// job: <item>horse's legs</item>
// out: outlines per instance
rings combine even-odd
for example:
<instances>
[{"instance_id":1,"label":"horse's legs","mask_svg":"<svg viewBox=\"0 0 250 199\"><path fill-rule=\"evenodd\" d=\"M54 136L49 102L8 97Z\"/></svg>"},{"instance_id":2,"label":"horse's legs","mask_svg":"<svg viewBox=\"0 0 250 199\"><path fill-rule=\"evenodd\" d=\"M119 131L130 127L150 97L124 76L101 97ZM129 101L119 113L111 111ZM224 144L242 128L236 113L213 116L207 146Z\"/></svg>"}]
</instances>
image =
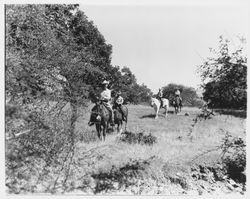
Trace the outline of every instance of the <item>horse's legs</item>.
<instances>
[{"instance_id":1,"label":"horse's legs","mask_svg":"<svg viewBox=\"0 0 250 199\"><path fill-rule=\"evenodd\" d=\"M122 121L119 121L117 124L117 132L118 134L122 132Z\"/></svg>"},{"instance_id":2,"label":"horse's legs","mask_svg":"<svg viewBox=\"0 0 250 199\"><path fill-rule=\"evenodd\" d=\"M120 126L119 133L122 133L123 129L123 122L121 120Z\"/></svg>"},{"instance_id":3,"label":"horse's legs","mask_svg":"<svg viewBox=\"0 0 250 199\"><path fill-rule=\"evenodd\" d=\"M127 129L127 119L126 117L125 126L125 132Z\"/></svg>"},{"instance_id":4,"label":"horse's legs","mask_svg":"<svg viewBox=\"0 0 250 199\"><path fill-rule=\"evenodd\" d=\"M155 109L155 119L158 119L159 108L157 106Z\"/></svg>"},{"instance_id":5,"label":"horse's legs","mask_svg":"<svg viewBox=\"0 0 250 199\"><path fill-rule=\"evenodd\" d=\"M163 107L165 108L165 118L167 118L168 114L168 110L167 106Z\"/></svg>"},{"instance_id":6,"label":"horse's legs","mask_svg":"<svg viewBox=\"0 0 250 199\"><path fill-rule=\"evenodd\" d=\"M105 141L106 133L108 124L106 122L103 127L102 133L101 137L102 135L102 141Z\"/></svg>"},{"instance_id":7,"label":"horse's legs","mask_svg":"<svg viewBox=\"0 0 250 199\"><path fill-rule=\"evenodd\" d=\"M119 133L120 125L120 123L118 121L117 128L117 133Z\"/></svg>"},{"instance_id":8,"label":"horse's legs","mask_svg":"<svg viewBox=\"0 0 250 199\"><path fill-rule=\"evenodd\" d=\"M100 140L101 138L101 127L100 129L101 125L100 124L96 124L97 135Z\"/></svg>"}]
</instances>

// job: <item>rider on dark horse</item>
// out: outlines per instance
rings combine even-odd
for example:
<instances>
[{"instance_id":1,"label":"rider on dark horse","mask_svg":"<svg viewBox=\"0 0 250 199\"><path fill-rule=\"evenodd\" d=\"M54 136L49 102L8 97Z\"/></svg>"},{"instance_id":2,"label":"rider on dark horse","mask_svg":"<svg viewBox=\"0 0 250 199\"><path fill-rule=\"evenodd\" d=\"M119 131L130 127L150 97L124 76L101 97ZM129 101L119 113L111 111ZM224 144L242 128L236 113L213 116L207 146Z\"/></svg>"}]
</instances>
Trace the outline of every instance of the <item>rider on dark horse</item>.
<instances>
[{"instance_id":1,"label":"rider on dark horse","mask_svg":"<svg viewBox=\"0 0 250 199\"><path fill-rule=\"evenodd\" d=\"M180 103L182 106L182 98L180 96L180 91L181 90L177 89L175 91L175 99L178 98L180 99Z\"/></svg>"},{"instance_id":2,"label":"rider on dark horse","mask_svg":"<svg viewBox=\"0 0 250 199\"><path fill-rule=\"evenodd\" d=\"M123 97L121 95L121 91L118 91L114 100L114 104L113 109L117 109L117 110L119 109L122 115L122 120L126 121L124 120L126 120L124 111L123 110L122 105L124 101Z\"/></svg>"},{"instance_id":3,"label":"rider on dark horse","mask_svg":"<svg viewBox=\"0 0 250 199\"><path fill-rule=\"evenodd\" d=\"M157 99L160 100L161 106L160 104L160 109L163 105L162 99L163 97L163 93L161 88L160 88L157 94Z\"/></svg>"},{"instance_id":4,"label":"rider on dark horse","mask_svg":"<svg viewBox=\"0 0 250 199\"><path fill-rule=\"evenodd\" d=\"M114 115L111 104L110 101L111 103L111 90L107 88L109 87L108 86L109 82L105 80L101 83L102 87L102 91L100 95L100 99L105 107L108 109L111 115L111 119L110 124L112 126L114 126Z\"/></svg>"},{"instance_id":5,"label":"rider on dark horse","mask_svg":"<svg viewBox=\"0 0 250 199\"><path fill-rule=\"evenodd\" d=\"M112 90L108 89L108 86L109 82L105 80L101 83L102 90L99 97L97 97L97 100L101 102L107 109L109 112L111 117L110 118L110 125L113 126L114 126L114 115L111 104L110 105L111 99L111 91ZM92 120L91 122L91 118L90 121L88 123L89 127L90 126L94 124Z\"/></svg>"}]
</instances>

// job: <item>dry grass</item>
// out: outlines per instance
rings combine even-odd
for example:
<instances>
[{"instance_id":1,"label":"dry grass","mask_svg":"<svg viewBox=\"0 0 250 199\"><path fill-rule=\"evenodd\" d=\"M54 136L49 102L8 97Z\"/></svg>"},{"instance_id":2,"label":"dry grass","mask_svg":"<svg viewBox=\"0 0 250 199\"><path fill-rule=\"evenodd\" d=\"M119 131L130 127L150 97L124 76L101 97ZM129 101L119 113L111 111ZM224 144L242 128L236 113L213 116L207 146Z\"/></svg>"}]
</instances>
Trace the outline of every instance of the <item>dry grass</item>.
<instances>
[{"instance_id":1,"label":"dry grass","mask_svg":"<svg viewBox=\"0 0 250 199\"><path fill-rule=\"evenodd\" d=\"M70 151L72 156L61 166L53 166L46 168L46 172L40 184L27 180L24 184L30 186L34 184L33 192L48 193L98 194L129 194L133 195L150 194L193 194L208 193L200 190L200 181L196 186L194 182L190 183L190 168L199 165L205 165L207 166L215 164L221 156L221 150L214 150L222 144L224 136L228 133L240 137L244 140L246 139L244 118L227 115L221 115L218 113L210 119L195 120L202 111L198 109L185 107L181 113L177 115L173 114L173 109L170 110L166 120L161 109L159 118L155 121L153 107L138 105L130 105L128 119L128 131L132 133L141 133L144 135L151 135L157 138L157 142L152 145L140 144L131 144L121 141L121 135L116 132L111 132L107 135L105 143L99 140L94 126L87 126L91 107L83 111L79 109L80 116L76 125L76 145L74 149ZM24 193L30 192L22 184L18 187L23 188ZM32 175L34 179L39 176L35 173ZM207 186L211 186L210 182L206 181ZM184 116L187 111L190 116ZM37 173L41 172L38 168Z\"/></svg>"},{"instance_id":2,"label":"dry grass","mask_svg":"<svg viewBox=\"0 0 250 199\"><path fill-rule=\"evenodd\" d=\"M81 160L79 165L81 169L80 173L86 173L86 167L89 173L103 173L108 172L114 168L121 168L128 163L134 160L148 160L153 157L159 160L155 169L160 169L165 165L171 165L167 173L175 173L179 171L185 171L193 165L198 164L213 165L220 157L221 151L217 150L213 150L220 145L227 132L234 136L240 137L244 140L246 139L245 128L245 118L217 114L210 119L202 120L195 123L194 120L201 111L196 108L184 107L181 114L176 115L172 113L173 109L171 109L166 120L163 115L163 109L160 113L159 119L155 120L153 116L154 112L152 108L148 106L140 106L129 105L128 131L137 133L142 132L145 134L151 134L157 137L157 143L151 146L136 144L129 144L118 142L118 138L120 135L115 132L108 134L105 142L100 142L97 138L95 128L86 126L89 118L89 114L85 114L85 116L80 118L77 125L78 133L82 135L83 139L78 143L76 159ZM187 111L190 116L184 116Z\"/></svg>"},{"instance_id":3,"label":"dry grass","mask_svg":"<svg viewBox=\"0 0 250 199\"><path fill-rule=\"evenodd\" d=\"M129 106L129 112L128 131L140 133L138 132L150 133L157 137L158 143L152 147L132 145L125 144L124 147L128 153L132 150L136 151L137 157L139 153L141 156L156 155L166 160L187 162L201 152L219 145L226 134L227 131L234 136L242 137L245 141L245 119L233 117L233 116L215 114L212 119L198 121L193 127L194 120L200 112L200 110L196 108L191 108L187 107L183 109L182 113L177 115L170 113L169 112L167 120L163 117L163 113L157 121L153 117L153 110L151 107L143 106ZM115 137L119 135L115 132L108 135L105 143L100 143L97 139L95 132L95 128L86 126L89 115L86 115L85 118L80 118L78 125L78 131L83 133L83 136L87 136L96 142L91 142L87 147L90 147L98 145L108 144L116 146L123 147L123 144L117 143ZM185 112L189 112L189 116L184 115ZM86 143L83 144L86 147Z\"/></svg>"}]
</instances>

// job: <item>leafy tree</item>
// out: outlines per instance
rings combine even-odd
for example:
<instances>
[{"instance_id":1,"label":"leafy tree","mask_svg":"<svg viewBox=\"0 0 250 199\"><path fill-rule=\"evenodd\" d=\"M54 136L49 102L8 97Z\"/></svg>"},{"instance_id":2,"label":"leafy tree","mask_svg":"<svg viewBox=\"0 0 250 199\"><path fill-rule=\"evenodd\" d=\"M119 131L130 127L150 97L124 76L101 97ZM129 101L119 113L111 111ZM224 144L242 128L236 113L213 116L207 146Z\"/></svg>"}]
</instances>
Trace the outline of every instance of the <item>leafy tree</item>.
<instances>
[{"instance_id":1,"label":"leafy tree","mask_svg":"<svg viewBox=\"0 0 250 199\"><path fill-rule=\"evenodd\" d=\"M79 112L79 107L87 104L91 90L94 90L100 80L107 76L112 67L110 63L112 47L106 43L103 37L93 23L88 21L84 13L79 10L77 5L6 5L6 74L5 91L11 105L6 105L6 127L8 142L8 164L10 169L14 168L10 165L18 159L19 155L24 158L38 154L49 166L53 161L53 157L56 165L60 160L56 157L62 152L67 152L66 157L70 157L74 153L75 125ZM8 176L10 180L7 184L14 190L18 192L13 180L18 179L19 172L18 171L19 167L15 167L14 173L9 170ZM14 151L18 151L18 158L14 157ZM63 109L68 109L67 113L63 114ZM9 175L13 175L11 179Z\"/></svg>"},{"instance_id":2,"label":"leafy tree","mask_svg":"<svg viewBox=\"0 0 250 199\"><path fill-rule=\"evenodd\" d=\"M203 95L205 100L211 100L211 104L215 107L224 108L246 108L247 102L247 60L246 56L244 52L245 39L241 38L240 41L240 45L234 48L237 50L233 50L229 40L222 38L224 37L220 35L219 46L218 50L210 49L213 56L207 58L205 62L199 67L199 71L201 75L203 83L203 87L205 91Z\"/></svg>"},{"instance_id":3,"label":"leafy tree","mask_svg":"<svg viewBox=\"0 0 250 199\"><path fill-rule=\"evenodd\" d=\"M149 88L145 85L144 84L140 85L138 84L135 76L132 72L129 67L123 67L121 70L119 67L115 67L114 70L115 72L112 73L112 79L113 89L116 91L120 90L123 94L123 96L125 99L125 103L129 102L132 103L136 104L146 102L148 102L150 99L151 92Z\"/></svg>"},{"instance_id":4,"label":"leafy tree","mask_svg":"<svg viewBox=\"0 0 250 199\"><path fill-rule=\"evenodd\" d=\"M12 99L39 98L42 96L47 99L51 98L56 101L61 100L61 103L70 103L72 110L72 125L76 120L77 106L86 104L90 92L98 86L97 84L103 78L108 75L112 67L110 64L112 50L111 46L105 43L105 39L93 24L93 22L89 22L83 12L77 9L77 5L8 5L6 11L7 37L6 81L6 92ZM74 128L70 131L73 132Z\"/></svg>"}]
</instances>

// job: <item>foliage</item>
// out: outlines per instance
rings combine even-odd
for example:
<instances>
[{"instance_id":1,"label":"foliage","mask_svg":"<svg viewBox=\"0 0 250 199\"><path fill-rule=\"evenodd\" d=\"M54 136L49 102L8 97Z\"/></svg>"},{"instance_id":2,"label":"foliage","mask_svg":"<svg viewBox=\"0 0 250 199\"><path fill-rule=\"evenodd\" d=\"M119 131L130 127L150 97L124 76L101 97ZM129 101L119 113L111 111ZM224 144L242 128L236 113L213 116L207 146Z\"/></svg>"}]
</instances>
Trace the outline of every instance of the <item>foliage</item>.
<instances>
[{"instance_id":1,"label":"foliage","mask_svg":"<svg viewBox=\"0 0 250 199\"><path fill-rule=\"evenodd\" d=\"M241 38L239 39L240 45L232 49L232 45L230 45L230 41L227 39L225 39L220 35L219 46L218 50L213 49L211 48L210 50L213 56L207 58L202 65L200 65L198 70L201 75L203 83L203 87L205 91L203 95L205 100L211 100L211 104L215 107L222 108L246 108L247 100L247 61L246 55L244 53L244 46L246 42L245 39Z\"/></svg>"},{"instance_id":2,"label":"foliage","mask_svg":"<svg viewBox=\"0 0 250 199\"><path fill-rule=\"evenodd\" d=\"M17 193L37 190L34 184L28 183L30 179L30 174L40 172L42 176L45 175L44 171L52 166L58 169L59 173L67 169L66 163L74 152L75 138L75 123L78 117L78 107L87 105L90 91L94 89L98 81L106 76L108 71L111 67L110 62L112 47L106 43L104 38L92 22L88 21L84 13L78 9L78 5L6 5L6 90L5 90L8 101L6 108L6 127L7 143L6 160L7 184L9 191ZM23 168L27 170L25 179L21 176ZM20 191L19 186L27 187ZM31 164L34 168L39 167L36 171L33 170ZM26 185L20 186L21 181ZM21 164L22 161L28 164ZM64 165L62 170L60 165ZM29 159L28 163L25 159ZM53 189L45 191L53 191Z\"/></svg>"}]
</instances>

